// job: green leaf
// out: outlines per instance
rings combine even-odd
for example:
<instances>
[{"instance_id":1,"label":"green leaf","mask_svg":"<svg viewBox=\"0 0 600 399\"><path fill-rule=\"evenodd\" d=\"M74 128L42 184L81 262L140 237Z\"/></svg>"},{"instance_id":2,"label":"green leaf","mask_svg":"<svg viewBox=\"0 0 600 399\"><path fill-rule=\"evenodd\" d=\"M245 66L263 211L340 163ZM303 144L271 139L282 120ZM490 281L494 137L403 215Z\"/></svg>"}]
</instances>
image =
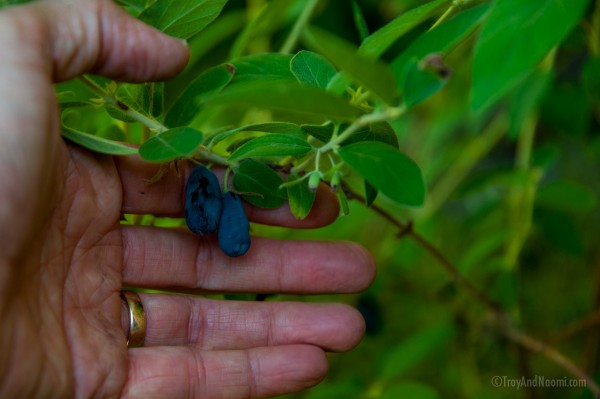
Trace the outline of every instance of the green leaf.
<instances>
[{"instance_id":1,"label":"green leaf","mask_svg":"<svg viewBox=\"0 0 600 399\"><path fill-rule=\"evenodd\" d=\"M398 139L392 126L387 122L377 122L359 130L343 141L342 146L361 141L378 141L393 146L391 147L399 148ZM325 143L329 142L331 140L335 127L331 122L323 125L302 125L303 130L310 135ZM342 124L339 129L339 133L349 126L348 124Z\"/></svg>"},{"instance_id":2,"label":"green leaf","mask_svg":"<svg viewBox=\"0 0 600 399\"><path fill-rule=\"evenodd\" d=\"M586 63L584 68L583 77L584 85L589 96L595 101L600 102L600 56L589 59Z\"/></svg>"},{"instance_id":3,"label":"green leaf","mask_svg":"<svg viewBox=\"0 0 600 399\"><path fill-rule=\"evenodd\" d=\"M421 171L414 161L396 149L386 144L378 142L359 142L340 148L338 151L343 160L382 193L401 205L418 206L423 204L425 197L425 186Z\"/></svg>"},{"instance_id":4,"label":"green leaf","mask_svg":"<svg viewBox=\"0 0 600 399\"><path fill-rule=\"evenodd\" d=\"M309 152L313 147L303 139L291 135L275 134L270 134L255 138L244 144L236 150L229 158L230 161L235 161L246 158L289 156L293 155L300 156Z\"/></svg>"},{"instance_id":5,"label":"green leaf","mask_svg":"<svg viewBox=\"0 0 600 399\"><path fill-rule=\"evenodd\" d=\"M156 0L149 8L145 9L139 17L141 20L153 26L171 36L187 39L199 32L217 17L228 0Z\"/></svg>"},{"instance_id":6,"label":"green leaf","mask_svg":"<svg viewBox=\"0 0 600 399\"><path fill-rule=\"evenodd\" d=\"M266 123L254 124L246 125L241 127L220 132L213 136L209 141L209 145L214 145L231 136L239 132L247 131L248 132L253 132L276 133L291 135L301 138L305 136L304 130L299 126L293 123L285 122L270 122Z\"/></svg>"},{"instance_id":7,"label":"green leaf","mask_svg":"<svg viewBox=\"0 0 600 399\"><path fill-rule=\"evenodd\" d=\"M366 180L364 182L366 207L370 207L373 204L378 194L378 190L370 183Z\"/></svg>"},{"instance_id":8,"label":"green leaf","mask_svg":"<svg viewBox=\"0 0 600 399\"><path fill-rule=\"evenodd\" d=\"M167 162L175 159L188 157L195 151L202 141L202 133L190 127L180 127L168 130L149 139L139 149L139 153L142 158L148 161L155 162Z\"/></svg>"},{"instance_id":9,"label":"green leaf","mask_svg":"<svg viewBox=\"0 0 600 399\"><path fill-rule=\"evenodd\" d=\"M443 56L447 54L467 37L474 32L484 18L489 8L489 4L483 4L459 13L449 20L436 27L436 28L421 35L405 50L396 57L390 65L399 82L408 62L415 58L420 60L430 54L439 54Z\"/></svg>"},{"instance_id":10,"label":"green leaf","mask_svg":"<svg viewBox=\"0 0 600 399\"><path fill-rule=\"evenodd\" d=\"M205 104L209 101L211 97L218 93L229 84L233 77L236 69L230 64L225 64L217 66L206 71L197 77L183 92L171 107L165 118L165 125L172 127L176 127L188 125L202 109Z\"/></svg>"},{"instance_id":11,"label":"green leaf","mask_svg":"<svg viewBox=\"0 0 600 399\"><path fill-rule=\"evenodd\" d=\"M397 377L405 373L417 364L421 362L429 355L437 350L441 346L445 344L451 339L454 334L454 327L448 323L425 328L405 340L389 350L386 362L383 369L379 375L382 380L388 381Z\"/></svg>"},{"instance_id":12,"label":"green leaf","mask_svg":"<svg viewBox=\"0 0 600 399\"><path fill-rule=\"evenodd\" d=\"M356 0L352 0L351 3L354 20L361 42L365 40L369 35L369 31L367 23L365 17L361 8Z\"/></svg>"},{"instance_id":13,"label":"green leaf","mask_svg":"<svg viewBox=\"0 0 600 399\"><path fill-rule=\"evenodd\" d=\"M155 117L159 117L164 111L164 82L153 82L145 85L148 92L149 100L149 110L151 115Z\"/></svg>"},{"instance_id":14,"label":"green leaf","mask_svg":"<svg viewBox=\"0 0 600 399\"><path fill-rule=\"evenodd\" d=\"M397 98L395 79L390 69L383 63L360 55L356 47L342 39L324 30L313 27L305 32L306 44L311 48L327 57L337 68L345 72L357 83L363 86L388 104L392 104Z\"/></svg>"},{"instance_id":15,"label":"green leaf","mask_svg":"<svg viewBox=\"0 0 600 399\"><path fill-rule=\"evenodd\" d=\"M213 98L212 104L228 104L243 105L249 107L256 107L293 113L305 114L324 117L324 119L332 119L351 120L359 116L361 112L350 104L344 99L317 88L308 86L303 86L293 81L272 81L256 80L258 81L228 87L217 96Z\"/></svg>"},{"instance_id":16,"label":"green leaf","mask_svg":"<svg viewBox=\"0 0 600 399\"><path fill-rule=\"evenodd\" d=\"M243 28L247 20L247 16L244 9L234 9L222 14L212 23L203 30L188 41L190 49L190 59L184 73L201 70L203 64L212 52L225 45L223 43Z\"/></svg>"},{"instance_id":17,"label":"green leaf","mask_svg":"<svg viewBox=\"0 0 600 399\"><path fill-rule=\"evenodd\" d=\"M149 111L149 105L150 101L149 90L145 84L136 84L122 83L117 86L115 93L116 99L127 107L141 114L148 115ZM137 121L125 113L122 109L117 106L111 105L107 105L105 109L110 116L118 120L128 123L133 123Z\"/></svg>"},{"instance_id":18,"label":"green leaf","mask_svg":"<svg viewBox=\"0 0 600 399\"><path fill-rule=\"evenodd\" d=\"M291 71L300 83L321 88L326 89L330 80L335 76L336 72L335 68L323 57L315 53L308 51L301 51L292 58L290 65Z\"/></svg>"},{"instance_id":19,"label":"green leaf","mask_svg":"<svg viewBox=\"0 0 600 399\"><path fill-rule=\"evenodd\" d=\"M0 9L1 9L8 6L13 5L29 3L30 2L34 0L0 0Z\"/></svg>"},{"instance_id":20,"label":"green leaf","mask_svg":"<svg viewBox=\"0 0 600 399\"><path fill-rule=\"evenodd\" d=\"M556 181L541 187L536 195L536 205L540 207L556 210L577 213L589 213L596 207L598 200L593 191L588 187L574 181L564 180L560 181Z\"/></svg>"},{"instance_id":21,"label":"green leaf","mask_svg":"<svg viewBox=\"0 0 600 399\"><path fill-rule=\"evenodd\" d=\"M292 185L287 186L288 199L291 212L297 219L301 220L307 217L313 205L316 193L310 190L305 180L303 180ZM289 175L286 182L290 183L301 179L299 175Z\"/></svg>"},{"instance_id":22,"label":"green leaf","mask_svg":"<svg viewBox=\"0 0 600 399\"><path fill-rule=\"evenodd\" d=\"M290 79L289 80L296 81L295 77L290 70L290 64L293 56L289 54L269 53L264 54L260 54L248 56L236 59L231 62L235 69L235 77L233 81L234 84L241 84L251 82L277 80L277 81Z\"/></svg>"},{"instance_id":23,"label":"green leaf","mask_svg":"<svg viewBox=\"0 0 600 399\"><path fill-rule=\"evenodd\" d=\"M272 169L261 163L251 159L248 159L241 162L238 168L234 170L233 183L236 191L240 193L246 201L254 205L265 208L276 208L282 205L286 199L286 192L280 188L283 181L279 175Z\"/></svg>"},{"instance_id":24,"label":"green leaf","mask_svg":"<svg viewBox=\"0 0 600 399\"><path fill-rule=\"evenodd\" d=\"M543 208L537 208L535 211L535 222L541 232L553 247L571 255L577 256L583 259L586 252L586 247L582 235L582 229L576 223L572 213L558 210Z\"/></svg>"},{"instance_id":25,"label":"green leaf","mask_svg":"<svg viewBox=\"0 0 600 399\"><path fill-rule=\"evenodd\" d=\"M406 12L387 24L364 40L360 48L360 54L370 58L378 58L382 55L401 37L419 24L430 18L442 8L448 5L449 0L435 0Z\"/></svg>"},{"instance_id":26,"label":"green leaf","mask_svg":"<svg viewBox=\"0 0 600 399\"><path fill-rule=\"evenodd\" d=\"M588 0L497 0L493 5L489 15L484 24L474 50L473 69L473 82L471 104L474 109L482 109L494 103L518 84L520 80L530 73L551 49L562 41L579 20L588 4ZM520 29L507 29L507 22L511 26L518 26Z\"/></svg>"},{"instance_id":27,"label":"green leaf","mask_svg":"<svg viewBox=\"0 0 600 399\"><path fill-rule=\"evenodd\" d=\"M137 149L125 145L121 143L78 131L69 127L63 126L62 131L62 135L69 140L83 147L95 152L113 155L130 155L139 153Z\"/></svg>"},{"instance_id":28,"label":"green leaf","mask_svg":"<svg viewBox=\"0 0 600 399\"><path fill-rule=\"evenodd\" d=\"M385 388L383 392L379 397L379 399L390 399L407 398L430 399L439 399L440 397L436 390L432 387L418 382L402 381L404 382L397 383Z\"/></svg>"},{"instance_id":29,"label":"green leaf","mask_svg":"<svg viewBox=\"0 0 600 399\"><path fill-rule=\"evenodd\" d=\"M380 122L371 124L367 127L356 132L340 144L344 146L362 141L375 141L387 144L397 149L399 148L399 144L398 139L392 126L387 122ZM343 125L340 131L342 131L345 127Z\"/></svg>"},{"instance_id":30,"label":"green leaf","mask_svg":"<svg viewBox=\"0 0 600 399\"><path fill-rule=\"evenodd\" d=\"M412 107L434 95L446 85L449 79L449 73L440 71L433 68L427 67L425 63L416 59L412 59L406 64L404 73L401 79L402 92L404 101L407 107Z\"/></svg>"},{"instance_id":31,"label":"green leaf","mask_svg":"<svg viewBox=\"0 0 600 399\"><path fill-rule=\"evenodd\" d=\"M509 137L516 138L529 117L538 109L548 88L553 76L552 72L537 68L534 72L523 81L517 88L512 96L510 104L510 122Z\"/></svg>"},{"instance_id":32,"label":"green leaf","mask_svg":"<svg viewBox=\"0 0 600 399\"><path fill-rule=\"evenodd\" d=\"M301 126L304 131L310 135L325 143L329 142L333 134L335 127L333 123L329 122L321 125L314 125L306 124Z\"/></svg>"},{"instance_id":33,"label":"green leaf","mask_svg":"<svg viewBox=\"0 0 600 399\"><path fill-rule=\"evenodd\" d=\"M341 213L344 217L345 216L349 215L350 211L348 200L346 195L343 189L341 187L337 192L338 202L339 200Z\"/></svg>"}]
</instances>

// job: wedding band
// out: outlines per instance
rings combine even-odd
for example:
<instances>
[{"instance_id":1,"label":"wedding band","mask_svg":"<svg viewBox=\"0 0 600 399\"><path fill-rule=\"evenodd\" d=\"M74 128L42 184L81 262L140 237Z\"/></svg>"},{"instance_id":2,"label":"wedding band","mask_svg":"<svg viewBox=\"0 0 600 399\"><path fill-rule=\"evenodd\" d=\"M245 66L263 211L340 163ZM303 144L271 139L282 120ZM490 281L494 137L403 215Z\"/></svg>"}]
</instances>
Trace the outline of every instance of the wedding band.
<instances>
[{"instance_id":1,"label":"wedding band","mask_svg":"<svg viewBox=\"0 0 600 399\"><path fill-rule=\"evenodd\" d=\"M140 298L137 293L130 291L121 291L121 299L124 300L127 305L129 312L129 330L127 336L127 348L141 347L144 345L146 326L146 319L144 309Z\"/></svg>"}]
</instances>

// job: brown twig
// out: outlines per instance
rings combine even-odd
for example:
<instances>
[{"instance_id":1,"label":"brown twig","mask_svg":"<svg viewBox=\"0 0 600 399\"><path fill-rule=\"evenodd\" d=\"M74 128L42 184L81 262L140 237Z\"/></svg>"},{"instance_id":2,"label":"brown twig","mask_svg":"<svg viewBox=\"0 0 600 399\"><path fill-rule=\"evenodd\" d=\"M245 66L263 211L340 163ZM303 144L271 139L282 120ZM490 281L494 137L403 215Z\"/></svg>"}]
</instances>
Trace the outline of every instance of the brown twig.
<instances>
[{"instance_id":1,"label":"brown twig","mask_svg":"<svg viewBox=\"0 0 600 399\"><path fill-rule=\"evenodd\" d=\"M578 378L586 381L586 386L596 397L600 396L600 388L591 377L556 349L517 330L513 329L507 329L506 336L513 342L535 353L540 353L542 354Z\"/></svg>"},{"instance_id":2,"label":"brown twig","mask_svg":"<svg viewBox=\"0 0 600 399\"><path fill-rule=\"evenodd\" d=\"M479 301L484 304L498 316L504 317L503 312L500 305L494 301L482 291L477 288L473 283L464 277L452 263L448 260L444 254L425 238L413 229L412 222L404 223L398 220L384 209L373 203L370 208L400 230L398 237L406 236L411 238L437 260L457 284L463 287L473 296ZM362 203L366 204L365 198L356 192L352 192L353 198Z\"/></svg>"},{"instance_id":3,"label":"brown twig","mask_svg":"<svg viewBox=\"0 0 600 399\"><path fill-rule=\"evenodd\" d=\"M596 309L585 316L585 317L570 324L560 331L553 336L549 339L553 342L558 342L566 340L578 334L596 327L596 326L600 325L600 309Z\"/></svg>"},{"instance_id":4,"label":"brown twig","mask_svg":"<svg viewBox=\"0 0 600 399\"><path fill-rule=\"evenodd\" d=\"M378 205L372 203L371 209L400 230L399 236L407 236L411 238L428 253L433 256L459 286L463 287L468 293L489 309L493 313L496 324L501 328L501 332L512 342L534 353L540 353L575 376L586 381L587 387L594 395L600 399L600 388L589 375L556 349L516 329L512 324L509 317L499 304L493 300L469 280L465 278L446 256L433 244L413 229L411 222L407 223L402 222ZM366 199L356 192L351 192L354 199L366 205Z\"/></svg>"}]
</instances>

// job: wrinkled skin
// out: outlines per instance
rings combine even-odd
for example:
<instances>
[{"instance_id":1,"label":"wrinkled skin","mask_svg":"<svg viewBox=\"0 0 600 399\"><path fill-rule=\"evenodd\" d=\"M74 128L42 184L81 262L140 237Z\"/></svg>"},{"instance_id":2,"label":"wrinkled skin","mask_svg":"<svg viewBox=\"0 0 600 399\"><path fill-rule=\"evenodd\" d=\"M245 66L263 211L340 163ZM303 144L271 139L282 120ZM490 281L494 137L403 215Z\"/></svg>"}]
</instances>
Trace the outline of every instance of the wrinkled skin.
<instances>
[{"instance_id":1,"label":"wrinkled skin","mask_svg":"<svg viewBox=\"0 0 600 399\"><path fill-rule=\"evenodd\" d=\"M168 172L159 183L149 186L143 182L155 175L159 167L146 164L133 157L119 158L97 155L64 143L59 134L59 119L52 83L90 72L117 79L137 82L170 78L184 67L189 53L186 46L136 22L107 0L54 0L0 10L0 254L0 397L106 397L233 398L266 397L303 389L322 380L327 368L324 351L345 351L359 343L365 323L355 309L337 304L223 302L182 295L141 295L148 323L145 348L127 349L119 293L123 286L137 286L197 292L355 292L366 288L375 275L372 259L364 249L352 243L286 242L255 238L250 253L234 260L221 254L214 240L200 238L186 231L119 225L122 212L182 216L183 182L190 168L182 165L183 176ZM302 224L294 220L286 207L268 212L247 207L248 217L257 222L294 227L318 227L334 220L338 206L327 191L319 191L314 211Z\"/></svg>"}]
</instances>

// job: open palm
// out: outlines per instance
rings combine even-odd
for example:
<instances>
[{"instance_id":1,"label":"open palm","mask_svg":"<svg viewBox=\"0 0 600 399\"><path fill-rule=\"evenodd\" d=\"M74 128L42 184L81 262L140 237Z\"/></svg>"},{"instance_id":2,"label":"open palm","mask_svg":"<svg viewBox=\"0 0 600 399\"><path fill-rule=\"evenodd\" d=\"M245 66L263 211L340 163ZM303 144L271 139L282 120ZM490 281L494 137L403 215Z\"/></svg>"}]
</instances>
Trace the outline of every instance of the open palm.
<instances>
[{"instance_id":1,"label":"open palm","mask_svg":"<svg viewBox=\"0 0 600 399\"><path fill-rule=\"evenodd\" d=\"M363 320L355 310L344 305L279 302L257 303L209 300L193 296L142 294L148 325L145 348L126 349L119 293L123 287L143 287L198 292L283 292L296 293L355 292L365 288L373 278L373 261L361 247L350 243L287 242L256 238L248 255L234 260L221 254L212 238L200 238L182 230L120 225L121 213L147 213L172 216L181 215L183 185L188 168L183 165L181 174L169 173L153 186L145 183L158 169L133 157L115 158L96 154L65 144L59 133L59 119L52 84L88 72L135 82L172 77L187 61L187 47L128 17L108 1L96 0L77 1L59 0L12 8L0 12L0 53L4 55L0 68L0 320L0 397L187 397L226 398L266 397L302 389L318 382L326 372L325 351L343 351L355 346L362 336ZM325 190L318 193L314 212L300 225L285 208L269 212L249 207L249 217L257 222L294 227L315 227L332 221L338 210L334 199Z\"/></svg>"}]
</instances>

